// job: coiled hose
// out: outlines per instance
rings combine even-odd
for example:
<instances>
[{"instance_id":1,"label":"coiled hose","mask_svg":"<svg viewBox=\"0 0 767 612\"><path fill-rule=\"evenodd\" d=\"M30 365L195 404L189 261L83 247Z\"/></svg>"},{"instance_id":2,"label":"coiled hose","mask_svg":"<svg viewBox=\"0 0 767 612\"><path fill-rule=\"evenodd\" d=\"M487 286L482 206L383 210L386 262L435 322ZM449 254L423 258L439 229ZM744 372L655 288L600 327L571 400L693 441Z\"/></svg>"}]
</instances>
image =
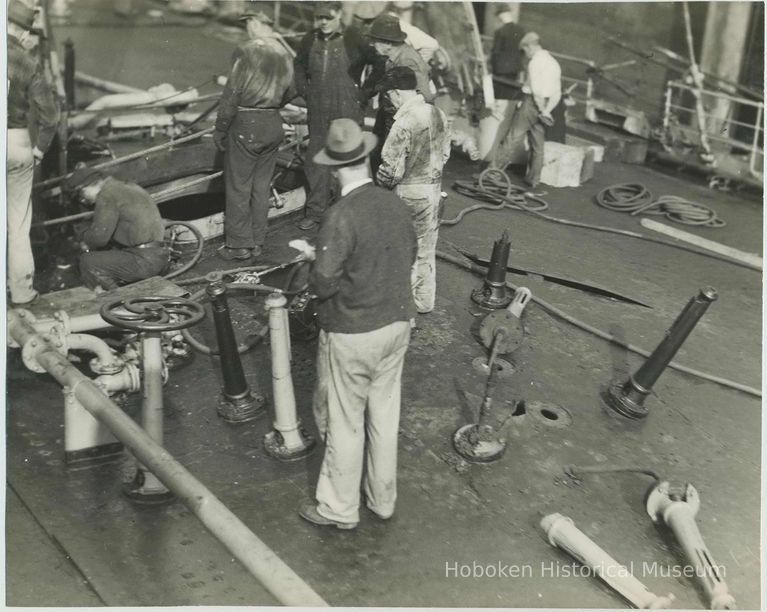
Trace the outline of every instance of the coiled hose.
<instances>
[{"instance_id":1,"label":"coiled hose","mask_svg":"<svg viewBox=\"0 0 767 612\"><path fill-rule=\"evenodd\" d=\"M489 202L493 205L472 205L462 210L456 218L441 221L441 225L454 225L461 221L466 214L480 209L499 210L504 209L519 210L545 220L568 226L576 227L635 238L715 259L761 273L761 269L747 263L736 260L711 252L695 249L683 244L679 244L631 231L573 221L544 214L540 211L548 209L548 203L538 196L528 193L523 189L512 184L507 174L499 169L487 168L480 176L477 182L458 180L454 185L455 191L471 198Z\"/></svg>"},{"instance_id":2,"label":"coiled hose","mask_svg":"<svg viewBox=\"0 0 767 612\"><path fill-rule=\"evenodd\" d=\"M718 217L717 213L706 206L677 196L665 195L655 199L647 187L639 183L627 183L609 186L601 190L595 197L597 203L602 207L615 212L627 212L632 215L643 214L664 216L671 221L686 225L719 228L726 226L726 222Z\"/></svg>"},{"instance_id":3,"label":"coiled hose","mask_svg":"<svg viewBox=\"0 0 767 612\"><path fill-rule=\"evenodd\" d=\"M613 335L588 324L566 313L557 307L536 296L532 296L530 299L550 314L563 320L585 331L634 353L647 358L651 353L637 346L625 342ZM670 368L719 385L746 393L756 397L761 397L761 390L725 378L719 377L694 369L673 361L668 364ZM437 250L437 257L455 265L480 275L485 275L486 269L473 263L468 263L457 257ZM507 281L506 285L515 292L518 287Z\"/></svg>"}]
</instances>

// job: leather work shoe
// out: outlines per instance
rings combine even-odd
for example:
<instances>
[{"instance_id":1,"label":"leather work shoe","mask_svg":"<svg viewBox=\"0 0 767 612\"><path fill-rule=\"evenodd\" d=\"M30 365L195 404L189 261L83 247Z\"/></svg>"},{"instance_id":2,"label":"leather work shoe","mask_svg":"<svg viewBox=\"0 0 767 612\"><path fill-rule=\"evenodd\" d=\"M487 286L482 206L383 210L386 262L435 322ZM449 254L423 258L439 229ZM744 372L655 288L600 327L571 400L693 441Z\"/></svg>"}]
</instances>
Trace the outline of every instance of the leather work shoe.
<instances>
[{"instance_id":1,"label":"leather work shoe","mask_svg":"<svg viewBox=\"0 0 767 612\"><path fill-rule=\"evenodd\" d=\"M248 260L252 257L251 249L247 248L232 248L225 245L218 248L218 256L227 261L236 260Z\"/></svg>"},{"instance_id":2,"label":"leather work shoe","mask_svg":"<svg viewBox=\"0 0 767 612\"><path fill-rule=\"evenodd\" d=\"M393 514L391 514L387 516L380 514L372 509L368 506L367 507L368 510L377 520L386 522L391 520L393 516Z\"/></svg>"},{"instance_id":3,"label":"leather work shoe","mask_svg":"<svg viewBox=\"0 0 767 612\"><path fill-rule=\"evenodd\" d=\"M314 229L318 227L319 223L309 218L305 218L296 224L298 228L304 231L309 231Z\"/></svg>"},{"instance_id":4,"label":"leather work shoe","mask_svg":"<svg viewBox=\"0 0 767 612\"><path fill-rule=\"evenodd\" d=\"M344 530L351 530L357 528L357 523L345 523L326 518L318 513L316 503L312 500L304 500L299 507L298 514L305 520L316 525L323 526L334 526L339 529Z\"/></svg>"}]
</instances>

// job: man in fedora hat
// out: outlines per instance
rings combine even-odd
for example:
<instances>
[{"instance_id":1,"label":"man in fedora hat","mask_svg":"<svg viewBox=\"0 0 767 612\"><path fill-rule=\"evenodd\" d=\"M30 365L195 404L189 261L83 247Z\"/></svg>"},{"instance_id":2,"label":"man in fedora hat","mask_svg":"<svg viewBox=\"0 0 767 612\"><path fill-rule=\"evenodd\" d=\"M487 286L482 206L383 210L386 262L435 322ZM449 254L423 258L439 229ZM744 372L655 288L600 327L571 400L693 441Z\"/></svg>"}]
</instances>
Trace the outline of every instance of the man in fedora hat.
<instances>
[{"instance_id":1,"label":"man in fedora hat","mask_svg":"<svg viewBox=\"0 0 767 612\"><path fill-rule=\"evenodd\" d=\"M416 240L408 208L395 194L373 185L367 157L376 144L376 136L363 132L355 120L338 118L331 123L325 147L315 155L314 161L331 169L341 185L341 198L326 213L318 234L316 249L304 248L306 255L317 254L310 276L310 288L317 297L320 328L314 410L319 433L325 439L326 449L316 489L316 500L306 500L299 509L299 514L311 523L352 530L359 521L360 489L363 471L363 455L368 457L363 485L368 509L381 519L388 519L394 512L396 497L396 468L402 367L410 336L410 319L416 315L410 285L410 271L416 255Z\"/></svg>"},{"instance_id":2,"label":"man in fedora hat","mask_svg":"<svg viewBox=\"0 0 767 612\"><path fill-rule=\"evenodd\" d=\"M46 80L40 65L25 47L31 35L35 16L33 9L18 0L10 0L8 5L7 46L8 95L7 104L7 217L8 247L8 287L12 305L26 305L34 301L39 295L33 286L35 267L29 234L32 215L31 194L35 164L41 161L55 134L59 116L57 104L53 90Z\"/></svg>"},{"instance_id":3,"label":"man in fedora hat","mask_svg":"<svg viewBox=\"0 0 767 612\"><path fill-rule=\"evenodd\" d=\"M296 89L306 102L308 115L309 144L304 166L308 187L304 218L297 224L301 230L309 231L317 228L332 198L330 173L326 167L315 163L313 159L324 146L330 123L337 118L349 118L362 124L367 99L359 87L360 80L364 67L374 61L375 55L359 29L353 26L343 27L341 2L315 2L315 27L301 40L294 63Z\"/></svg>"},{"instance_id":4,"label":"man in fedora hat","mask_svg":"<svg viewBox=\"0 0 767 612\"><path fill-rule=\"evenodd\" d=\"M417 311L423 315L434 310L436 292L436 263L435 256L439 224L438 211L441 198L441 182L443 168L451 153L451 141L447 118L441 110L426 102L416 90L417 81L412 69L405 67L396 67L387 73L381 85L383 93L397 110L394 116L394 122L382 150L382 162L378 169L376 177L379 185L394 190L410 209L418 242L418 253L412 276L413 293Z\"/></svg>"},{"instance_id":5,"label":"man in fedora hat","mask_svg":"<svg viewBox=\"0 0 767 612\"><path fill-rule=\"evenodd\" d=\"M213 139L217 147L224 152L224 176L226 199L224 228L225 242L219 249L219 255L225 260L248 260L261 254L266 235L271 191L270 187L276 165L278 148L285 138L279 109L294 96L292 56L270 28L273 21L267 7L256 4L242 16L251 39L235 51L231 71L220 100Z\"/></svg>"},{"instance_id":6,"label":"man in fedora hat","mask_svg":"<svg viewBox=\"0 0 767 612\"><path fill-rule=\"evenodd\" d=\"M80 258L80 273L85 285L94 290L112 290L119 286L161 274L168 265L170 252L164 243L164 224L156 204L145 190L136 184L119 181L93 168L83 168L75 171L64 185L64 191L87 205L95 206L94 213L90 226L82 235L84 251Z\"/></svg>"},{"instance_id":7,"label":"man in fedora hat","mask_svg":"<svg viewBox=\"0 0 767 612\"><path fill-rule=\"evenodd\" d=\"M369 87L376 93L381 93L381 85L386 73L397 67L408 67L415 73L417 83L416 89L428 103L434 98L429 78L429 67L416 50L405 42L406 35L401 28L399 18L389 13L384 13L375 19L366 33L379 58L369 79ZM379 139L379 147L371 157L374 172L380 163L380 149L383 145L394 121L395 108L385 96L379 96L379 107L373 132Z\"/></svg>"}]
</instances>

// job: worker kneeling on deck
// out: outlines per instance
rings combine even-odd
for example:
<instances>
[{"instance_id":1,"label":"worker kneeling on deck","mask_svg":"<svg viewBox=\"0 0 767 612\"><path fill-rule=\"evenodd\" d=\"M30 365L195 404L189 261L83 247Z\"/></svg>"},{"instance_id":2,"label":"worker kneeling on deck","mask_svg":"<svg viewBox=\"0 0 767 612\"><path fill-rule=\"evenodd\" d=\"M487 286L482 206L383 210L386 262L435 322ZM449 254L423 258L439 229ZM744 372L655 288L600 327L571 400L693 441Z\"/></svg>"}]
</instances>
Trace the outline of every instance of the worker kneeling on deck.
<instances>
[{"instance_id":1,"label":"worker kneeling on deck","mask_svg":"<svg viewBox=\"0 0 767 612\"><path fill-rule=\"evenodd\" d=\"M86 205L95 205L94 215L90 226L82 235L83 246L88 250L80 256L80 273L85 284L92 289L112 290L121 285L141 280L161 274L168 265L170 252L164 243L164 223L156 204L145 190L136 184L128 183L109 177L94 169L85 168L76 171L65 184L65 190L76 196Z\"/></svg>"},{"instance_id":2,"label":"worker kneeling on deck","mask_svg":"<svg viewBox=\"0 0 767 612\"><path fill-rule=\"evenodd\" d=\"M341 199L326 212L318 234L316 250L308 249L308 256L317 256L310 276L310 289L317 295L320 326L316 385L314 393L314 413L320 435L325 439L326 448L314 499L305 501L299 509L300 516L311 523L352 530L358 523L364 457L368 458L363 485L367 507L380 518L387 519L394 513L396 497L397 446L400 406L401 376L415 310L410 285L410 273L416 254L416 239L408 208L396 195L373 185L367 157L376 144L376 136L364 132L352 119L338 119L331 122L325 148L315 155L313 162L330 167L340 186Z\"/></svg>"},{"instance_id":3,"label":"worker kneeling on deck","mask_svg":"<svg viewBox=\"0 0 767 612\"><path fill-rule=\"evenodd\" d=\"M444 113L433 105L427 103L417 91L417 79L413 70L407 67L395 67L382 79L381 90L396 110L394 122L382 150L382 162L375 176L379 185L391 189L405 202L410 210L418 242L417 260L412 271L412 288L417 311L423 314L434 310L436 291L436 249L439 225L438 211L441 198L441 183L443 167L449 157L451 149L450 131Z\"/></svg>"}]
</instances>

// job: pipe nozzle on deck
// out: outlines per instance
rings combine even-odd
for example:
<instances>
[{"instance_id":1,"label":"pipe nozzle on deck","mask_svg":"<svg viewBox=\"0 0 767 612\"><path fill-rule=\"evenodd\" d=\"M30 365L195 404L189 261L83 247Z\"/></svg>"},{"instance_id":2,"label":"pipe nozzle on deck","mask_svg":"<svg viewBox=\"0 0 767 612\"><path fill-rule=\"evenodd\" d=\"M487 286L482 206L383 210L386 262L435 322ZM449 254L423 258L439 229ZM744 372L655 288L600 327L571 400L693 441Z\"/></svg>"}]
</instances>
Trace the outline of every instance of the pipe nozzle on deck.
<instances>
[{"instance_id":1,"label":"pipe nozzle on deck","mask_svg":"<svg viewBox=\"0 0 767 612\"><path fill-rule=\"evenodd\" d=\"M506 286L506 273L510 251L509 233L505 229L500 239L495 241L486 276L483 285L472 291L471 299L483 308L494 309L504 308L509 305L514 295Z\"/></svg>"},{"instance_id":2,"label":"pipe nozzle on deck","mask_svg":"<svg viewBox=\"0 0 767 612\"><path fill-rule=\"evenodd\" d=\"M713 287L701 288L698 295L691 298L662 340L642 366L625 382L611 386L603 396L608 407L623 416L633 419L644 419L650 412L643 405L652 388L708 308L719 296Z\"/></svg>"}]
</instances>

